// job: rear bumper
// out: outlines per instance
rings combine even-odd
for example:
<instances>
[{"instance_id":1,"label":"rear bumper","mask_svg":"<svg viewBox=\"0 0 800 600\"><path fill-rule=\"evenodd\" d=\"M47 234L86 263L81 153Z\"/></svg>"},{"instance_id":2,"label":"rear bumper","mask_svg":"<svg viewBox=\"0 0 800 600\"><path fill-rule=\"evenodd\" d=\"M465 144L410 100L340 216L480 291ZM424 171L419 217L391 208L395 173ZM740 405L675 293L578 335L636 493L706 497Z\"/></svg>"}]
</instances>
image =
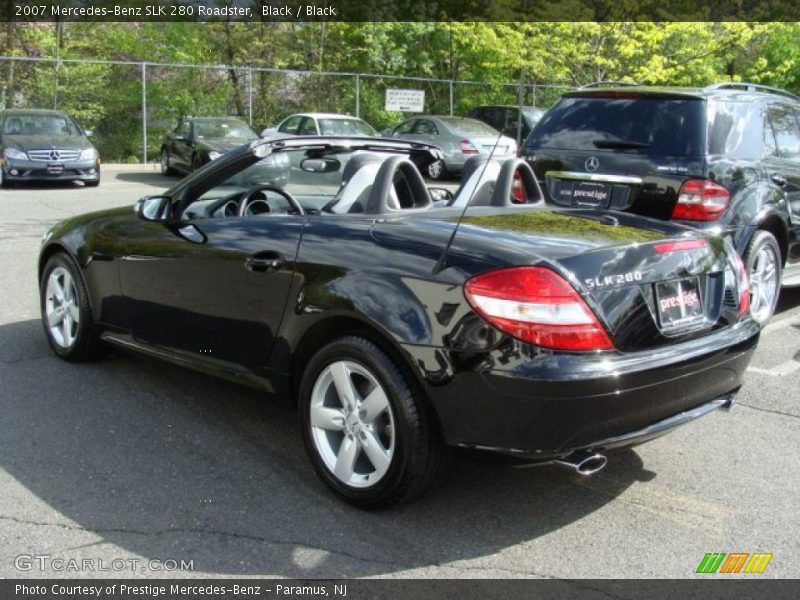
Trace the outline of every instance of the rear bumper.
<instances>
[{"instance_id":1,"label":"rear bumper","mask_svg":"<svg viewBox=\"0 0 800 600\"><path fill-rule=\"evenodd\" d=\"M525 345L511 339L481 358L450 356L452 372L446 383L440 378L434 383L428 375L427 391L449 444L486 449L532 458L545 459L561 457L581 449L597 450L639 444L731 402L738 389L759 337L757 324L747 320L728 330L667 348L637 353L601 353L594 355L534 353ZM441 366L447 354L441 353L435 360ZM476 365L469 370L459 369L459 364Z\"/></svg>"}]
</instances>

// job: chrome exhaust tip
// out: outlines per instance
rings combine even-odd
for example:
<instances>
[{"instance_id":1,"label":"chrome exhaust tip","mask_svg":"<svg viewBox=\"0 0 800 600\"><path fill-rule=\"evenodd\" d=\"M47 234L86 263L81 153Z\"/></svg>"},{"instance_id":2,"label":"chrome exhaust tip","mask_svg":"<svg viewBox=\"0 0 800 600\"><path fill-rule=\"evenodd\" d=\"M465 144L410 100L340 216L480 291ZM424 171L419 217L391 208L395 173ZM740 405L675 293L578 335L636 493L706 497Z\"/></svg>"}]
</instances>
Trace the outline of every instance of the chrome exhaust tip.
<instances>
[{"instance_id":1,"label":"chrome exhaust tip","mask_svg":"<svg viewBox=\"0 0 800 600\"><path fill-rule=\"evenodd\" d=\"M607 458L601 454L585 451L579 451L568 456L554 461L556 463L572 469L577 473L583 476L590 476L602 470L607 465Z\"/></svg>"}]
</instances>

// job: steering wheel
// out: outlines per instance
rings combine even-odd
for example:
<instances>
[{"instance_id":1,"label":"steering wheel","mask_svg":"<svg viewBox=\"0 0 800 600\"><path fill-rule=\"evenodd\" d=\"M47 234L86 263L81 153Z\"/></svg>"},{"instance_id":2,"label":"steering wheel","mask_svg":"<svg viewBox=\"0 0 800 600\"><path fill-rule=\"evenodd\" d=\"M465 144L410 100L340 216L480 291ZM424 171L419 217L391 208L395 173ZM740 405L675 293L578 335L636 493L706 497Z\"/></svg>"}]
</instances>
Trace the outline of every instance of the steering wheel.
<instances>
[{"instance_id":1,"label":"steering wheel","mask_svg":"<svg viewBox=\"0 0 800 600\"><path fill-rule=\"evenodd\" d=\"M304 211L302 207L299 203L290 193L283 189L273 185L260 185L252 188L245 193L241 198L239 202L238 212L237 216L242 217L249 216L247 213L250 204L256 200L261 200L258 198L253 198L257 193L266 191L275 193L285 198L292 207L299 215L303 215Z\"/></svg>"}]
</instances>

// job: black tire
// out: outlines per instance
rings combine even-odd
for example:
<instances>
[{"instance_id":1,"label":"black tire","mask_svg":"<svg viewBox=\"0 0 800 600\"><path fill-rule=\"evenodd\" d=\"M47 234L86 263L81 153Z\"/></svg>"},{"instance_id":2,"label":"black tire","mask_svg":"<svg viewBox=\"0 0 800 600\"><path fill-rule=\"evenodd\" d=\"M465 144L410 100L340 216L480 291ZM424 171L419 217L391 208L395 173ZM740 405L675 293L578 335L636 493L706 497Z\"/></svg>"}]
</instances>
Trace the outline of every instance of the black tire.
<instances>
[{"instance_id":1,"label":"black tire","mask_svg":"<svg viewBox=\"0 0 800 600\"><path fill-rule=\"evenodd\" d=\"M202 167L203 163L201 157L198 155L194 155L193 159L192 160L191 168L192 172L196 171Z\"/></svg>"},{"instance_id":2,"label":"black tire","mask_svg":"<svg viewBox=\"0 0 800 600\"><path fill-rule=\"evenodd\" d=\"M100 179L98 178L97 180L85 181L84 183L86 187L98 187L100 183Z\"/></svg>"},{"instance_id":3,"label":"black tire","mask_svg":"<svg viewBox=\"0 0 800 600\"><path fill-rule=\"evenodd\" d=\"M352 335L343 337L325 346L314 355L305 368L299 389L299 405L305 444L313 465L321 479L336 495L359 508L372 509L383 508L418 497L434 483L445 469L446 451L437 426L422 398L422 394L408 370L371 341L359 336ZM310 415L313 390L319 376L332 364L341 361L351 361L369 370L386 393L394 422L394 450L385 474L375 483L366 487L353 487L344 483L327 467L314 441Z\"/></svg>"},{"instance_id":4,"label":"black tire","mask_svg":"<svg viewBox=\"0 0 800 600\"><path fill-rule=\"evenodd\" d=\"M82 362L94 359L100 354L101 344L95 328L91 312L88 294L81 274L71 258L62 252L52 256L47 262L44 269L40 285L40 305L43 327L49 344L54 353L61 358L70 362ZM69 273L73 283L79 318L76 325L74 342L67 346L63 345L56 340L48 323L47 310L48 283L52 274L58 269L62 269Z\"/></svg>"},{"instance_id":5,"label":"black tire","mask_svg":"<svg viewBox=\"0 0 800 600\"><path fill-rule=\"evenodd\" d=\"M751 289L751 316L762 325L766 324L775 311L780 291L782 263L782 256L778 243L773 234L765 230L759 230L752 237L742 257L750 279ZM754 281L754 269L759 270L761 266L761 262L765 259L774 261L775 267L775 275L774 280L770 281L767 287L772 290L767 301L763 301L756 289L758 283Z\"/></svg>"},{"instance_id":6,"label":"black tire","mask_svg":"<svg viewBox=\"0 0 800 600\"><path fill-rule=\"evenodd\" d=\"M428 164L426 168L426 174L428 178L435 181L439 181L443 180L447 178L449 174L447 169L443 160L439 160Z\"/></svg>"}]
</instances>

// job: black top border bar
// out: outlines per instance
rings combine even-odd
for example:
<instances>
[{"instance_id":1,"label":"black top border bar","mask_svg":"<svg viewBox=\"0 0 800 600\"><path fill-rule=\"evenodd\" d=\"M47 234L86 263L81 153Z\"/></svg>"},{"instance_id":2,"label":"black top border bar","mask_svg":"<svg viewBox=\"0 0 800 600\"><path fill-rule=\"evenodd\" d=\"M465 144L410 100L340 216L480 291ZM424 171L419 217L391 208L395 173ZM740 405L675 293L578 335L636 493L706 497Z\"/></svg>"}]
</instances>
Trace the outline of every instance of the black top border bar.
<instances>
[{"instance_id":1,"label":"black top border bar","mask_svg":"<svg viewBox=\"0 0 800 600\"><path fill-rule=\"evenodd\" d=\"M119 0L0 0L0 11L3 21L20 23L70 21L147 22L204 22L225 21L248 22L307 22L322 21L379 22L383 21L402 22L442 21L479 22L526 22L549 21L573 22L670 21L737 21L760 22L797 20L796 2L785 0L711 0L705 3L694 0Z\"/></svg>"}]
</instances>

